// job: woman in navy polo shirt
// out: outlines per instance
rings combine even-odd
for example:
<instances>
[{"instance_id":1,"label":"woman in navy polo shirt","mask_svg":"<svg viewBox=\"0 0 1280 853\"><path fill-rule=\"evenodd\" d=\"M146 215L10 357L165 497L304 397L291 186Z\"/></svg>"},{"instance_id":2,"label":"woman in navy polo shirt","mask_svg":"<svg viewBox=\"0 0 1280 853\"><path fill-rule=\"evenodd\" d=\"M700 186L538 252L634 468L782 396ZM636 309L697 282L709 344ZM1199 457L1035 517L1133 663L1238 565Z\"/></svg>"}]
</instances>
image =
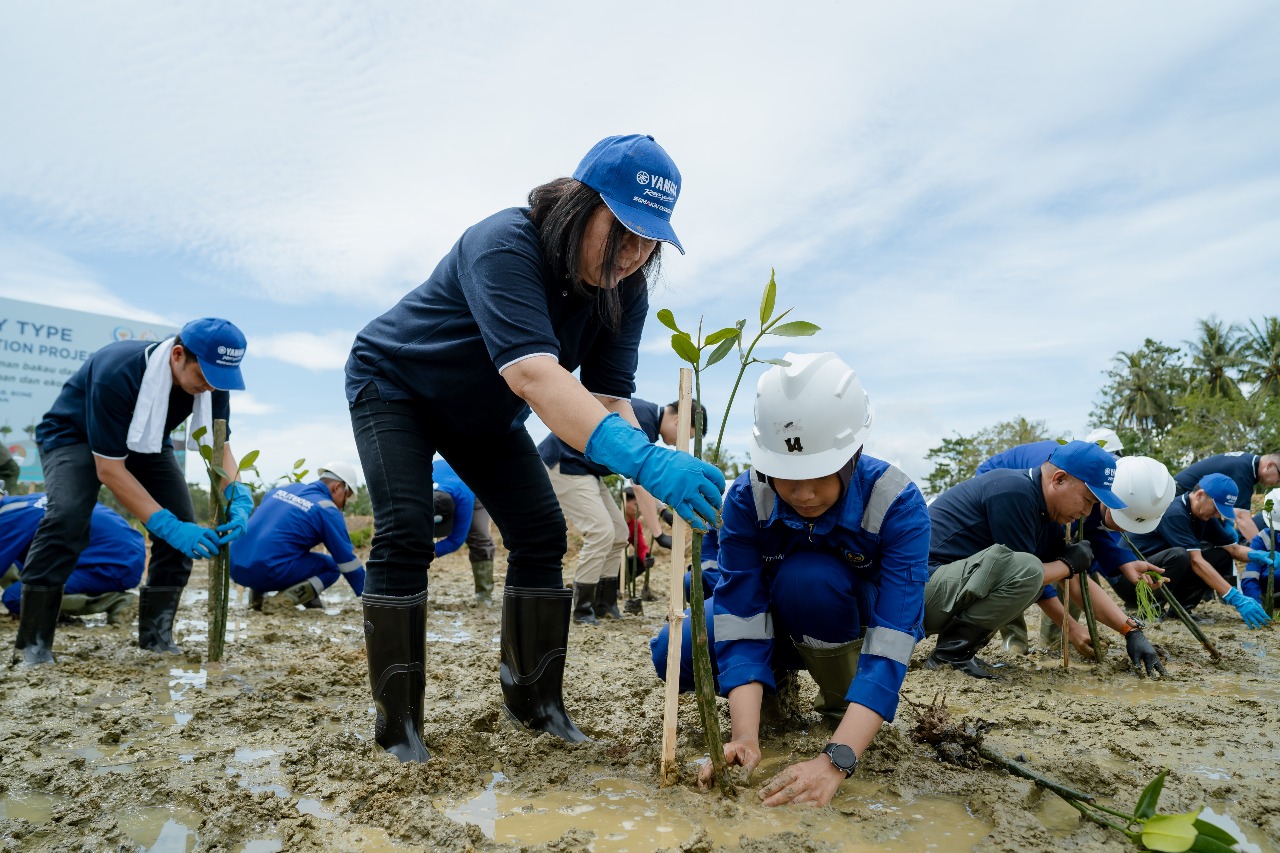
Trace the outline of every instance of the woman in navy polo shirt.
<instances>
[{"instance_id":1,"label":"woman in navy polo shirt","mask_svg":"<svg viewBox=\"0 0 1280 853\"><path fill-rule=\"evenodd\" d=\"M425 761L429 756L422 743L427 569L434 556L430 481L433 455L441 454L490 512L510 553L502 616L501 677L505 711L519 723L575 743L586 739L564 710L561 693L572 593L562 587L561 566L566 547L564 521L546 470L523 423L532 410L558 436L599 465L634 479L694 524L714 523L724 485L720 471L690 455L655 446L637 426L631 406L638 347L648 306L647 275L657 270L660 241L682 249L669 222L681 179L675 164L651 136L606 137L589 151L571 178L560 178L531 190L528 207L503 210L468 228L424 283L359 333L346 366L346 393L375 516L375 531L363 598L370 677L377 714L376 742L403 761Z\"/></svg>"}]
</instances>

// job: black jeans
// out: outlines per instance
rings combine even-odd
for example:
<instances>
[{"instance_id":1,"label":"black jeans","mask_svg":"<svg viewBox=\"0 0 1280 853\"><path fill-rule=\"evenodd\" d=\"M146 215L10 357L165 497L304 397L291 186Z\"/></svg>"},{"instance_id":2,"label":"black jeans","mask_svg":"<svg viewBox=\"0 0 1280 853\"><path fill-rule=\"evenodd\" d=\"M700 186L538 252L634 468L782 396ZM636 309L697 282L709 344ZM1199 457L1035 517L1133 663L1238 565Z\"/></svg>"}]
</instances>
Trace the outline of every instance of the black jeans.
<instances>
[{"instance_id":1,"label":"black jeans","mask_svg":"<svg viewBox=\"0 0 1280 853\"><path fill-rule=\"evenodd\" d=\"M1206 586L1193 570L1188 552L1181 547L1174 547L1146 556L1149 562L1164 569L1163 576L1170 591L1184 608L1189 610L1195 607L1202 599ZM1111 586L1124 602L1131 610L1137 607L1137 595L1134 585L1121 575L1111 581ZM1161 600L1162 596L1157 595L1157 601Z\"/></svg>"},{"instance_id":2,"label":"black jeans","mask_svg":"<svg viewBox=\"0 0 1280 853\"><path fill-rule=\"evenodd\" d=\"M508 550L507 585L521 587L561 587L563 558L567 547L565 522L544 465L528 432L522 428L499 434L460 434L443 427L426 406L414 401L382 400L374 384L366 385L350 408L354 433L374 513L374 534L366 578L367 593L409 597L427 589L427 572L434 555L432 459L439 452L490 513Z\"/></svg>"},{"instance_id":3,"label":"black jeans","mask_svg":"<svg viewBox=\"0 0 1280 853\"><path fill-rule=\"evenodd\" d=\"M87 443L58 447L41 456L48 502L45 515L35 533L22 573L22 581L27 585L52 586L65 584L90 540L90 521L100 487L93 455ZM173 449L167 447L157 454L130 454L125 461L126 468L162 507L171 511L181 522L195 521L194 509L184 476L177 463ZM147 573L147 586L184 587L191 573L192 559L153 535Z\"/></svg>"}]
</instances>

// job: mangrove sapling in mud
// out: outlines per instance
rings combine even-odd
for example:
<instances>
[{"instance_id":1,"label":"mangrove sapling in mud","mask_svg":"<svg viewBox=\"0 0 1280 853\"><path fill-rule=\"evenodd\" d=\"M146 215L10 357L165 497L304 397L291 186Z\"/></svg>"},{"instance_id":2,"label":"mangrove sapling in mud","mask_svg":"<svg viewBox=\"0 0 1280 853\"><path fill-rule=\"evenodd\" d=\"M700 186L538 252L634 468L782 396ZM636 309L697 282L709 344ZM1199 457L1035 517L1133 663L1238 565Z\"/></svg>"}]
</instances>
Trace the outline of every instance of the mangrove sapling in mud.
<instances>
[{"instance_id":1,"label":"mangrove sapling in mud","mask_svg":"<svg viewBox=\"0 0 1280 853\"><path fill-rule=\"evenodd\" d=\"M1154 572L1146 573L1160 580L1158 587L1163 596L1170 612L1174 613L1191 634L1196 638L1209 653L1212 660L1216 662L1221 659L1221 654L1212 643L1172 592L1159 574ZM1126 532L1121 531L1121 536L1132 552L1143 562L1147 562L1146 558L1133 542ZM1137 588L1145 586L1140 583Z\"/></svg>"},{"instance_id":2,"label":"mangrove sapling in mud","mask_svg":"<svg viewBox=\"0 0 1280 853\"><path fill-rule=\"evenodd\" d=\"M1080 585L1081 607L1084 614L1094 654L1094 663L1101 663L1104 651L1101 643L1089 585L1089 574L1087 570L1079 574ZM1078 525L1078 541L1084 542L1084 531L1083 520ZM1064 648L1068 645L1064 641ZM1064 630L1064 638L1067 636ZM1068 541L1070 537L1068 532Z\"/></svg>"},{"instance_id":3,"label":"mangrove sapling in mud","mask_svg":"<svg viewBox=\"0 0 1280 853\"><path fill-rule=\"evenodd\" d=\"M985 761L1058 796L1089 821L1122 834L1138 849L1174 853L1185 851L1204 853L1261 852L1257 846L1249 843L1233 820L1206 807L1182 814L1158 815L1156 808L1170 769L1165 769L1143 788L1131 813L1100 804L1095 795L1077 790L1027 767L1023 758L1012 759L984 743L985 733L993 726L988 721L963 719L953 720L945 705L945 696L935 695L931 704L923 705L904 697L915 721L909 733L915 741L932 746L938 759L950 765L976 770Z\"/></svg>"},{"instance_id":4,"label":"mangrove sapling in mud","mask_svg":"<svg viewBox=\"0 0 1280 853\"><path fill-rule=\"evenodd\" d=\"M784 359L761 359L754 356L755 347L767 336L790 337L810 336L821 330L817 325L804 321L781 322L793 309L789 308L775 315L776 283L775 271L771 269L771 275L763 293L759 311L759 330L745 348L742 342L746 319L703 336L702 318L698 322L696 336L681 329L670 309L661 309L657 314L659 321L672 330L671 345L678 357L692 366L694 380L694 457L703 458L704 410L701 404L701 373L725 358L736 348L739 364L739 370L723 414L715 446L718 457L732 405L747 369L754 364L788 365ZM736 791L724 757L705 620L705 602L702 582L701 559L702 531L694 528L692 541L692 577L690 585L690 620L696 698L717 786L726 796ZM710 352L703 363L703 352L710 348Z\"/></svg>"},{"instance_id":5,"label":"mangrove sapling in mud","mask_svg":"<svg viewBox=\"0 0 1280 853\"><path fill-rule=\"evenodd\" d=\"M227 523L229 502L224 492L224 484L231 484L241 471L252 470L257 473L254 464L259 454L258 450L249 451L239 463L236 475L231 475L218 463L223 459L226 436L226 420L216 418L214 422L212 443L200 442L206 433L206 427L201 427L192 433L192 438L199 443L199 452L210 480L210 508L214 527ZM229 546L223 543L209 565L209 614L208 659L212 662L220 662L224 653L230 581L229 568Z\"/></svg>"}]
</instances>

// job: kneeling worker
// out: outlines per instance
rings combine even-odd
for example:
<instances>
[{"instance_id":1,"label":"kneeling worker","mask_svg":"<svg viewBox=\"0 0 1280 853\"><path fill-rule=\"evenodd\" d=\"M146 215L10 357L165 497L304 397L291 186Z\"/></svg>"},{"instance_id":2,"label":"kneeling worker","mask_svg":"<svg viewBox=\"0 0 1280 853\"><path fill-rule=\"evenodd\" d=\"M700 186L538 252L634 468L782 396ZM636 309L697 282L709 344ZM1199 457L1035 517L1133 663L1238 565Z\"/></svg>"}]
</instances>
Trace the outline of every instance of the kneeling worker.
<instances>
[{"instance_id":1,"label":"kneeling worker","mask_svg":"<svg viewBox=\"0 0 1280 853\"><path fill-rule=\"evenodd\" d=\"M120 514L99 502L93 508L90 521L89 544L79 555L75 568L65 583L59 613L65 616L79 616L103 612L107 614L109 624L120 624L133 597L125 591L136 587L141 580L146 560L144 538ZM20 575L29 548L47 508L47 497L43 492L29 495L4 497L0 503L0 566L16 566ZM6 587L3 594L3 603L10 613L19 614L23 586L20 580Z\"/></svg>"},{"instance_id":2,"label":"kneeling worker","mask_svg":"<svg viewBox=\"0 0 1280 853\"><path fill-rule=\"evenodd\" d=\"M364 568L354 552L343 514L346 502L354 494L356 479L353 466L341 461L329 463L318 469L319 480L308 484L292 483L268 492L249 520L246 534L231 545L231 577L236 583L250 588L252 606L270 613L284 612L314 600L340 576L345 577L357 597L363 594ZM330 553L324 554L310 550L321 543ZM263 598L266 592L279 590L275 596Z\"/></svg>"},{"instance_id":3,"label":"kneeling worker","mask_svg":"<svg viewBox=\"0 0 1280 853\"><path fill-rule=\"evenodd\" d=\"M729 699L733 738L723 746L728 763L752 769L760 762L759 727L763 695L776 689L776 672L807 669L819 686L818 711L839 723L828 745L816 757L787 767L760 789L765 804L828 804L884 721L894 718L907 665L921 631L924 585L927 577L928 517L921 492L901 470L861 452L873 418L868 399L855 372L833 353L786 355L790 367L772 366L759 381L750 454L753 467L732 484L725 497L718 555L721 577L707 611L719 691ZM681 690L692 690L691 645L687 623L682 644ZM651 643L656 668L665 674L666 629Z\"/></svg>"}]
</instances>

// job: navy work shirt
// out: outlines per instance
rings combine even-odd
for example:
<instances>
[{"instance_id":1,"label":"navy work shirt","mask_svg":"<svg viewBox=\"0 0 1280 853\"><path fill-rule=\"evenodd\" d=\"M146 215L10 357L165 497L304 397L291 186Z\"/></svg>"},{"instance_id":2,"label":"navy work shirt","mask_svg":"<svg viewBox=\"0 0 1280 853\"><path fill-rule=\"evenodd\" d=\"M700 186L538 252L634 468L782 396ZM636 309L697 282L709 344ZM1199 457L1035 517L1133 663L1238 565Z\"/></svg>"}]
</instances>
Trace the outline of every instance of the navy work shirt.
<instances>
[{"instance_id":1,"label":"navy work shirt","mask_svg":"<svg viewBox=\"0 0 1280 853\"><path fill-rule=\"evenodd\" d=\"M976 475L980 475L992 470L1005 469L1026 471L1031 468L1037 468L1049 459L1053 452L1061 446L1054 438L1015 446L992 456L980 464L976 470Z\"/></svg>"},{"instance_id":2,"label":"navy work shirt","mask_svg":"<svg viewBox=\"0 0 1280 853\"><path fill-rule=\"evenodd\" d=\"M1253 494L1257 485L1259 456L1245 451L1235 451L1211 456L1194 463L1174 476L1178 494L1192 491L1203 477L1215 473L1225 474L1237 484L1240 505L1247 509L1249 505L1249 499Z\"/></svg>"},{"instance_id":3,"label":"navy work shirt","mask_svg":"<svg viewBox=\"0 0 1280 853\"><path fill-rule=\"evenodd\" d=\"M87 443L95 455L114 460L128 457L127 438L150 351L157 343L128 340L109 344L91 355L67 381L53 405L37 428L36 441L43 454L59 447ZM165 447L173 447L168 435L192 414L194 399L175 382L172 386L165 423ZM213 419L229 419L229 392L215 389L211 399Z\"/></svg>"},{"instance_id":4,"label":"navy work shirt","mask_svg":"<svg viewBox=\"0 0 1280 853\"><path fill-rule=\"evenodd\" d=\"M549 469L559 464L561 474L573 476L588 475L603 477L613 473L607 468L587 460L583 454L552 433L538 445L538 451L544 463ZM630 402L641 430L645 433L650 442L655 442L660 438L659 429L664 407L638 398L632 398Z\"/></svg>"},{"instance_id":5,"label":"navy work shirt","mask_svg":"<svg viewBox=\"0 0 1280 853\"><path fill-rule=\"evenodd\" d=\"M1216 546L1236 544L1237 538L1234 532L1228 530L1221 519L1216 517L1205 521L1194 516L1191 511L1188 492L1176 498L1165 512L1158 527L1149 534L1130 534L1133 543L1146 557L1172 547L1180 547L1190 551L1202 550L1203 543Z\"/></svg>"},{"instance_id":6,"label":"navy work shirt","mask_svg":"<svg viewBox=\"0 0 1280 853\"><path fill-rule=\"evenodd\" d=\"M552 280L544 260L538 232L528 218L528 208L510 208L469 227L425 282L358 333L346 366L346 394L349 404L371 382L384 400L417 400L429 405L432 417L458 432L503 433L524 421L531 411L500 376L500 370L524 358L543 354L553 356L566 371L581 369L581 384L592 393L623 399L633 396L638 347L649 302L643 274L635 273L619 284L622 316L619 331L611 331L598 311L599 291L589 286L587 295L578 295L568 280Z\"/></svg>"}]
</instances>

